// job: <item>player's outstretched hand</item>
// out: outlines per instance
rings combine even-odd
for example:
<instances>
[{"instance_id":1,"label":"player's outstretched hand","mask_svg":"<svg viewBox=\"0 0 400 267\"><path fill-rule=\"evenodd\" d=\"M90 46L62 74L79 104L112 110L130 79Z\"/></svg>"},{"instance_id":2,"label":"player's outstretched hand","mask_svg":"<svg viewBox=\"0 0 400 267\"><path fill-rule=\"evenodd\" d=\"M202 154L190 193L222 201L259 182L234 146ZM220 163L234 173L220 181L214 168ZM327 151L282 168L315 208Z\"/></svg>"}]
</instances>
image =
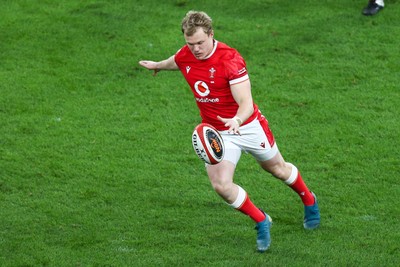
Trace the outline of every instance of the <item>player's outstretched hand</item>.
<instances>
[{"instance_id":1,"label":"player's outstretched hand","mask_svg":"<svg viewBox=\"0 0 400 267\"><path fill-rule=\"evenodd\" d=\"M239 123L238 122L235 118L223 118L219 116L217 116L218 119L225 124L225 127L228 127L228 133L231 133L240 135L239 127L240 127Z\"/></svg>"},{"instance_id":2,"label":"player's outstretched hand","mask_svg":"<svg viewBox=\"0 0 400 267\"><path fill-rule=\"evenodd\" d=\"M157 62L145 60L141 60L140 62L139 60L139 64L144 67L150 70L153 70L154 71L153 76L154 76L160 71L157 67Z\"/></svg>"}]
</instances>

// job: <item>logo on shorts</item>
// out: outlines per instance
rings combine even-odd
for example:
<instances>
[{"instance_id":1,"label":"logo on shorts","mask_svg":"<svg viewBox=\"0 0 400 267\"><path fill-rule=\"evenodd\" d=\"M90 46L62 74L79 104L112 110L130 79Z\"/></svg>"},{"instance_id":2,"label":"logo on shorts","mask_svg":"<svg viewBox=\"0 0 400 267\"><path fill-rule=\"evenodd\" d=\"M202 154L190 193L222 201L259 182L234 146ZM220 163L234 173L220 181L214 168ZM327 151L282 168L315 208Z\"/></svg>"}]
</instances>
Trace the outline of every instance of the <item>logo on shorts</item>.
<instances>
[{"instance_id":1,"label":"logo on shorts","mask_svg":"<svg viewBox=\"0 0 400 267\"><path fill-rule=\"evenodd\" d=\"M265 148L265 142L263 142L259 145L263 148Z\"/></svg>"}]
</instances>

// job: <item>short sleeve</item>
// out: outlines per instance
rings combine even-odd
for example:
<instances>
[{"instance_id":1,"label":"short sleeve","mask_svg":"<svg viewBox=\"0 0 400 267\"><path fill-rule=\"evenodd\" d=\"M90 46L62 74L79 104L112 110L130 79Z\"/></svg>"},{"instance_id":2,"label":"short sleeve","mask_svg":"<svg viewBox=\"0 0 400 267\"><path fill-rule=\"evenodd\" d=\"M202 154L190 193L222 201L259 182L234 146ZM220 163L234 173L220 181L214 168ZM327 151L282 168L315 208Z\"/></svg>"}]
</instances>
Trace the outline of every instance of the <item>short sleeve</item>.
<instances>
[{"instance_id":1,"label":"short sleeve","mask_svg":"<svg viewBox=\"0 0 400 267\"><path fill-rule=\"evenodd\" d=\"M180 61L182 60L180 60L182 56L182 48L178 50L175 54L174 58L175 62L178 66L179 68L180 66Z\"/></svg>"},{"instance_id":2,"label":"short sleeve","mask_svg":"<svg viewBox=\"0 0 400 267\"><path fill-rule=\"evenodd\" d=\"M225 66L225 68L227 73L226 74L229 80L229 84L231 85L239 83L249 79L248 73L247 71L246 64L242 56L236 51L232 54L232 58L226 61Z\"/></svg>"}]
</instances>

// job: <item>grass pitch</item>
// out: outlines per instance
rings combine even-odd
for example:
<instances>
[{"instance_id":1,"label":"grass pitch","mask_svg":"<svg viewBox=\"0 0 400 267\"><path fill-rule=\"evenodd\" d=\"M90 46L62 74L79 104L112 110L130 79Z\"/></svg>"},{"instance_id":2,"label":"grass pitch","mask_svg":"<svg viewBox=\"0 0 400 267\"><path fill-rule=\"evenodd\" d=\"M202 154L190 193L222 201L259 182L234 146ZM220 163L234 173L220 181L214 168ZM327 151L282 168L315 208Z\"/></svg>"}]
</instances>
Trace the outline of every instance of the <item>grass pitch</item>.
<instances>
[{"instance_id":1,"label":"grass pitch","mask_svg":"<svg viewBox=\"0 0 400 267\"><path fill-rule=\"evenodd\" d=\"M361 10L367 1L254 1L45 1L16 0L0 2L0 266L399 266L399 160L400 52L399 48L400 24L399 1L385 1L386 8L374 17L362 17ZM322 217L321 229L310 232L302 229L303 208L298 197L284 185L261 170L250 157L243 154L235 178L248 192L254 202L268 212L274 220L271 250L263 254L256 253L254 224L247 218L224 204L211 189L202 164L191 148L191 132L200 120L194 100L181 74L177 72L162 72L155 77L136 63L142 59L161 60L176 52L184 43L179 27L182 17L191 9L206 11L214 20L216 38L236 48L246 59L252 82L254 99L268 119L284 157L298 166L310 188L318 194Z\"/></svg>"}]
</instances>

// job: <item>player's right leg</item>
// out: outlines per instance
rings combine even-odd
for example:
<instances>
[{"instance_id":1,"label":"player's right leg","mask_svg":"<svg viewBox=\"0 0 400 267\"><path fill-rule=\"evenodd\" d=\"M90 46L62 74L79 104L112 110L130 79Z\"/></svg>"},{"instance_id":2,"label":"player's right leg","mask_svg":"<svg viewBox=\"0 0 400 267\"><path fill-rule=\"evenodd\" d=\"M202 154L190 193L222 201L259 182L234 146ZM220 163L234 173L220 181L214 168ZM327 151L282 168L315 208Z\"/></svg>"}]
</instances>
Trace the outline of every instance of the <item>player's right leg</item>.
<instances>
[{"instance_id":1,"label":"player's right leg","mask_svg":"<svg viewBox=\"0 0 400 267\"><path fill-rule=\"evenodd\" d=\"M258 251L263 252L269 248L271 242L269 229L272 221L270 217L253 204L245 190L241 187L233 182L233 178L236 165L232 162L224 159L221 163L214 165L207 165L207 172L211 183L215 191L232 207L247 215L256 223L257 235L257 243Z\"/></svg>"},{"instance_id":2,"label":"player's right leg","mask_svg":"<svg viewBox=\"0 0 400 267\"><path fill-rule=\"evenodd\" d=\"M229 205L247 215L253 219L257 223L263 221L265 218L265 214L259 209L254 205L243 188L233 182L233 178L235 167L234 163L224 160L220 163L215 165L207 165L207 171L211 184L214 189Z\"/></svg>"}]
</instances>

